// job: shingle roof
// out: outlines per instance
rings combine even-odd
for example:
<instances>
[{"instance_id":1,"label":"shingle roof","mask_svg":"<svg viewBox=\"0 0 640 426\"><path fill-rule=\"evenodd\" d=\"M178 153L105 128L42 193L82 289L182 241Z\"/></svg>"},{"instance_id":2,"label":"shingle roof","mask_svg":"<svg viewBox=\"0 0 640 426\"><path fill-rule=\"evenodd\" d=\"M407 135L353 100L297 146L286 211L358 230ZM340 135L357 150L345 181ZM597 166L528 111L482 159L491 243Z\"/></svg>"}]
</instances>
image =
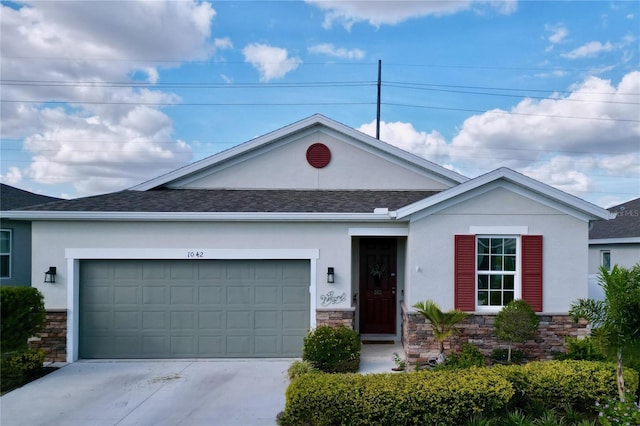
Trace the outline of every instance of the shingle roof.
<instances>
[{"instance_id":1,"label":"shingle roof","mask_svg":"<svg viewBox=\"0 0 640 426\"><path fill-rule=\"evenodd\" d=\"M373 213L374 208L388 208L394 210L435 194L435 191L364 191L356 190L346 191L334 190L330 191L310 190L214 190L182 189L163 189L159 190L139 191L126 190L119 192L70 200L64 200L26 208L23 210L35 211L132 212L257 212L332 213Z\"/></svg>"},{"instance_id":2,"label":"shingle roof","mask_svg":"<svg viewBox=\"0 0 640 426\"><path fill-rule=\"evenodd\" d=\"M58 198L37 194L23 190L4 184L0 184L0 210L5 210L20 209L29 206L61 200Z\"/></svg>"},{"instance_id":3,"label":"shingle roof","mask_svg":"<svg viewBox=\"0 0 640 426\"><path fill-rule=\"evenodd\" d=\"M628 202L609 208L609 211L617 213L616 218L605 221L598 221L594 223L589 233L589 239L629 238L636 237L640 237L640 197Z\"/></svg>"}]
</instances>

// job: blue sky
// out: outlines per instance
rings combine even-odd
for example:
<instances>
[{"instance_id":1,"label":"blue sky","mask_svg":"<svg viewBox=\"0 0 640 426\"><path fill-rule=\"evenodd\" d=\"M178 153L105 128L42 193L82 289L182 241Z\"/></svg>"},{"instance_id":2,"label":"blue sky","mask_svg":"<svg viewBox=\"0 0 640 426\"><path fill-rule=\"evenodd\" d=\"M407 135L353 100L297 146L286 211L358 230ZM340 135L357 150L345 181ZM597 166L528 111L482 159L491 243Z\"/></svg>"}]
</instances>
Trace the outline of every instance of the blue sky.
<instances>
[{"instance_id":1,"label":"blue sky","mask_svg":"<svg viewBox=\"0 0 640 426\"><path fill-rule=\"evenodd\" d=\"M370 135L375 133L377 62L382 61L382 139L473 178L503 165L605 207L640 197L640 3L636 1L330 1L170 1L51 1L1 2L1 182L51 196L78 197L124 189L319 112Z\"/></svg>"}]
</instances>

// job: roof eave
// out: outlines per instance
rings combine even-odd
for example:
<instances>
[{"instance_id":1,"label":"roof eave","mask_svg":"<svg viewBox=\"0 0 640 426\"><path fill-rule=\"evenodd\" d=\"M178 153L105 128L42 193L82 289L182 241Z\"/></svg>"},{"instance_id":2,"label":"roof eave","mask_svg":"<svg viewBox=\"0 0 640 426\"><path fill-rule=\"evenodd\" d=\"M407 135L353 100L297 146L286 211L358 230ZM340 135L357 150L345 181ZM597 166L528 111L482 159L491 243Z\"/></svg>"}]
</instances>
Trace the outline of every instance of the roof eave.
<instances>
[{"instance_id":1,"label":"roof eave","mask_svg":"<svg viewBox=\"0 0 640 426\"><path fill-rule=\"evenodd\" d=\"M292 222L378 222L395 221L395 211L387 211L375 213L338 213L316 212L312 213L300 212L94 212L72 211L6 211L1 213L3 218L17 220L46 221L50 220L57 221L147 221L151 222L162 221L166 222L175 221L200 221L275 222L279 221Z\"/></svg>"}]
</instances>

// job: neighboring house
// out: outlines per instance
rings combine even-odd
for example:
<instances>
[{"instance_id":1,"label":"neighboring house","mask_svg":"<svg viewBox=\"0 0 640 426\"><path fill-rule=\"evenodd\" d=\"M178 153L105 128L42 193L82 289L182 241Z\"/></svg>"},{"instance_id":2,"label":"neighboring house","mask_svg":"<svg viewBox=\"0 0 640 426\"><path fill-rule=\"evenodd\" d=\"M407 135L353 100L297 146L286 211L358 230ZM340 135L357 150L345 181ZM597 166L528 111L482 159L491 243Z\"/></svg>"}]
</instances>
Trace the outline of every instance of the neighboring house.
<instances>
[{"instance_id":1,"label":"neighboring house","mask_svg":"<svg viewBox=\"0 0 640 426\"><path fill-rule=\"evenodd\" d=\"M600 300L604 298L604 293L598 282L599 269L602 265L609 270L615 265L629 268L640 262L640 198L609 208L610 213L615 214L615 218L608 221L594 222L589 232L589 297Z\"/></svg>"},{"instance_id":2,"label":"neighboring house","mask_svg":"<svg viewBox=\"0 0 640 426\"><path fill-rule=\"evenodd\" d=\"M319 325L343 323L358 330L365 340L402 340L409 361L421 361L439 351L424 320L410 306L429 298L447 310L455 307L473 313L461 338L481 345L485 353L497 344L491 333L493 317L509 299L524 298L541 316L541 338L535 343L536 356L545 357L562 346L562 337L582 333L585 324L575 325L566 314L571 301L587 296L588 231L591 221L609 219L608 211L504 167L471 179L317 114L127 190L115 193L60 202L10 213L12 218L32 220L34 283L45 295L47 309L66 311L67 359L102 358L300 357L306 330ZM44 284L39 272L57 267L57 283Z\"/></svg>"},{"instance_id":3,"label":"neighboring house","mask_svg":"<svg viewBox=\"0 0 640 426\"><path fill-rule=\"evenodd\" d=\"M3 213L0 217L0 285L25 286L30 286L32 277L31 264L31 223L27 221L16 221L7 219ZM0 183L0 211L19 209L26 207L60 200L61 199L36 194ZM45 272L42 271L42 278Z\"/></svg>"}]
</instances>

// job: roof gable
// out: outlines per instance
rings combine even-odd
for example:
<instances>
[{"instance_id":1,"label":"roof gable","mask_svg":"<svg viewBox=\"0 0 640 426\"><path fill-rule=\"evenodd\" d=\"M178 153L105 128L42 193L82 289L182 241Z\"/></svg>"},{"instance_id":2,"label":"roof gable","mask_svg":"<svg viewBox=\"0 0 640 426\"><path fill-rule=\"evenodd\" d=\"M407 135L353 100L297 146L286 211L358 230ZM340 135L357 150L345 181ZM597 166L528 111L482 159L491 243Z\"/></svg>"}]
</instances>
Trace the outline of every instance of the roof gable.
<instances>
[{"instance_id":1,"label":"roof gable","mask_svg":"<svg viewBox=\"0 0 640 426\"><path fill-rule=\"evenodd\" d=\"M547 206L563 212L574 217L587 221L592 220L608 219L612 216L608 211L593 204L509 169L503 167L463 183L457 186L407 206L400 208L397 212L397 218L400 219L412 217L417 218L432 214L472 198L478 197L487 192L501 187Z\"/></svg>"},{"instance_id":2,"label":"roof gable","mask_svg":"<svg viewBox=\"0 0 640 426\"><path fill-rule=\"evenodd\" d=\"M413 190L417 189L440 190L449 188L467 180L467 178L429 161L371 137L320 115L314 115L285 127L131 188L138 191L144 191L156 188L239 189L262 189L381 190ZM306 163L305 152L312 143L325 143L332 152L331 162L325 169L315 169Z\"/></svg>"}]
</instances>

